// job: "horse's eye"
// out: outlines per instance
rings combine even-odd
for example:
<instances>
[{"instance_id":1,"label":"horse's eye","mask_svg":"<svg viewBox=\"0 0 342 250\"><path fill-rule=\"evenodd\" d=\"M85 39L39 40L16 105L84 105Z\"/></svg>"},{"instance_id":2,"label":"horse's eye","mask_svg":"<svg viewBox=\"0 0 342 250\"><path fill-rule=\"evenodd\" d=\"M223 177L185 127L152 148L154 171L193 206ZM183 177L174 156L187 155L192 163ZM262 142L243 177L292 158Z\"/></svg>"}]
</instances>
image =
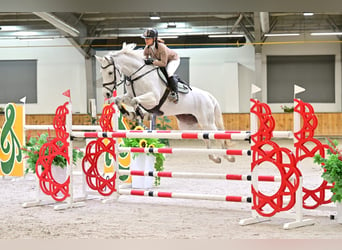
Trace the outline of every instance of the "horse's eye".
<instances>
[{"instance_id":1,"label":"horse's eye","mask_svg":"<svg viewBox=\"0 0 342 250\"><path fill-rule=\"evenodd\" d=\"M112 75L113 75L113 72L110 72L107 74Z\"/></svg>"}]
</instances>

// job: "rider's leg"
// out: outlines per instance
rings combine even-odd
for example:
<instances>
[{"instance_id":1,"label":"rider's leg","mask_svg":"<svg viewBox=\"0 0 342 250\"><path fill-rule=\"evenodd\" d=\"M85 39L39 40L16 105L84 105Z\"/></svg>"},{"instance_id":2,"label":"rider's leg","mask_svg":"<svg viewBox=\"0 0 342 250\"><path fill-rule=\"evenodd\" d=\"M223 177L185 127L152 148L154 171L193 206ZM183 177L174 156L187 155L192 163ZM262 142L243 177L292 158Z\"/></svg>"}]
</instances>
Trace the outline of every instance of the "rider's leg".
<instances>
[{"instance_id":1,"label":"rider's leg","mask_svg":"<svg viewBox=\"0 0 342 250\"><path fill-rule=\"evenodd\" d=\"M176 59L178 60L171 60L168 64L166 68L166 69L168 76L168 83L172 91L169 97L169 99L175 103L179 102L178 101L178 83L174 76L174 74L178 67L180 63L180 59Z\"/></svg>"},{"instance_id":2,"label":"rider's leg","mask_svg":"<svg viewBox=\"0 0 342 250\"><path fill-rule=\"evenodd\" d=\"M168 82L170 87L172 91L170 95L169 96L169 100L175 102L173 103L178 103L178 83L174 76L170 76L172 77L168 77Z\"/></svg>"}]
</instances>

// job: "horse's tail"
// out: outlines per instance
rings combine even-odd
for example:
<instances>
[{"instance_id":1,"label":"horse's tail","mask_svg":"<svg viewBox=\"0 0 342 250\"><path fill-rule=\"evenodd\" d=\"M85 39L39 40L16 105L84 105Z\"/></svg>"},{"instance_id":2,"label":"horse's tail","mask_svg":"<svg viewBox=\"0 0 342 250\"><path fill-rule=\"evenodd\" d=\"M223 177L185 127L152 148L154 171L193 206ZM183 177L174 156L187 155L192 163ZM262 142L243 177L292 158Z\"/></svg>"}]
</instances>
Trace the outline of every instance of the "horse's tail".
<instances>
[{"instance_id":1,"label":"horse's tail","mask_svg":"<svg viewBox=\"0 0 342 250\"><path fill-rule=\"evenodd\" d=\"M220 130L225 130L223 119L222 112L220 107L218 103L219 102L216 102L215 107L214 113L215 115L215 121L216 127Z\"/></svg>"},{"instance_id":2,"label":"horse's tail","mask_svg":"<svg viewBox=\"0 0 342 250\"><path fill-rule=\"evenodd\" d=\"M210 96L212 100L214 107L214 112L215 124L218 130L225 130L223 119L222 112L219 104L217 100L210 94Z\"/></svg>"}]
</instances>

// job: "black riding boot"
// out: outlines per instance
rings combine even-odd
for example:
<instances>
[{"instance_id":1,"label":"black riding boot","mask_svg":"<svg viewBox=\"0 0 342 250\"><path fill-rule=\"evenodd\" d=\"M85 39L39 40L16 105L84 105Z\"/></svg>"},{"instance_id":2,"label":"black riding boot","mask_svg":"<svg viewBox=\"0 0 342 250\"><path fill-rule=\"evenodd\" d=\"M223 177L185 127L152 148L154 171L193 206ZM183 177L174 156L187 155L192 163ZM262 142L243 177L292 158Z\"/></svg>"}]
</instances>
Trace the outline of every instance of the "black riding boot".
<instances>
[{"instance_id":1,"label":"black riding boot","mask_svg":"<svg viewBox=\"0 0 342 250\"><path fill-rule=\"evenodd\" d=\"M172 76L168 78L168 82L171 89L172 90L168 98L170 99L168 100L175 102L173 103L178 103L178 83L175 77L173 76Z\"/></svg>"}]
</instances>

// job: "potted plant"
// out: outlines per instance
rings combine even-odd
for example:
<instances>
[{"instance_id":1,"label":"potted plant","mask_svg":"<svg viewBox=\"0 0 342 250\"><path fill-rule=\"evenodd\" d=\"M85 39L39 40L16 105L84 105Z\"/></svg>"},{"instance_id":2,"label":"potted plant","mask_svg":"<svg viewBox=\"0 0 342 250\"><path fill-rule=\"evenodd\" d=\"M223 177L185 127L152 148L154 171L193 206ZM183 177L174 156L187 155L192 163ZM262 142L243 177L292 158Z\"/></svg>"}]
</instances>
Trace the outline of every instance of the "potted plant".
<instances>
[{"instance_id":1,"label":"potted plant","mask_svg":"<svg viewBox=\"0 0 342 250\"><path fill-rule=\"evenodd\" d=\"M45 143L49 142L50 138L48 133L43 133L36 137L30 137L27 142L22 148L23 154L27 155L25 156L26 160L27 166L25 170L25 174L29 173L30 172L35 173L36 171L36 162L38 161L40 149ZM57 166L63 169L67 166L67 162L65 158L61 155L57 155L53 160L52 165ZM82 159L84 155L84 153L77 148L73 148L72 153L73 151L72 162L75 165L78 159Z\"/></svg>"},{"instance_id":2,"label":"potted plant","mask_svg":"<svg viewBox=\"0 0 342 250\"><path fill-rule=\"evenodd\" d=\"M342 199L342 150L338 146L338 141L336 140L327 139L328 148L326 157L323 157L317 153L314 157L314 162L320 165L323 169L322 178L333 185L334 186L330 189L332 193L331 201L336 203L337 207L337 214L338 222L342 224L342 207L341 203Z\"/></svg>"},{"instance_id":3,"label":"potted plant","mask_svg":"<svg viewBox=\"0 0 342 250\"><path fill-rule=\"evenodd\" d=\"M154 148L160 148L165 146L165 144L161 143L159 139L153 138L123 138L123 140L120 146L125 147L133 147ZM132 156L132 160L133 160L139 157L139 158L143 156L152 156L155 158L153 168L157 171L162 171L164 168L164 162L165 158L163 154L161 153L149 153L145 154L139 153L133 153ZM155 179L154 183L156 186L160 185L160 177L155 177ZM145 129L141 126L137 126L133 129L136 130L143 130ZM144 164L142 161L141 163L137 163L140 164ZM151 165L151 162L147 163ZM132 163L131 166L132 168Z\"/></svg>"},{"instance_id":4,"label":"potted plant","mask_svg":"<svg viewBox=\"0 0 342 250\"><path fill-rule=\"evenodd\" d=\"M291 106L289 107L285 105L282 105L280 106L282 110L286 113L290 113L294 112L294 106Z\"/></svg>"}]
</instances>

